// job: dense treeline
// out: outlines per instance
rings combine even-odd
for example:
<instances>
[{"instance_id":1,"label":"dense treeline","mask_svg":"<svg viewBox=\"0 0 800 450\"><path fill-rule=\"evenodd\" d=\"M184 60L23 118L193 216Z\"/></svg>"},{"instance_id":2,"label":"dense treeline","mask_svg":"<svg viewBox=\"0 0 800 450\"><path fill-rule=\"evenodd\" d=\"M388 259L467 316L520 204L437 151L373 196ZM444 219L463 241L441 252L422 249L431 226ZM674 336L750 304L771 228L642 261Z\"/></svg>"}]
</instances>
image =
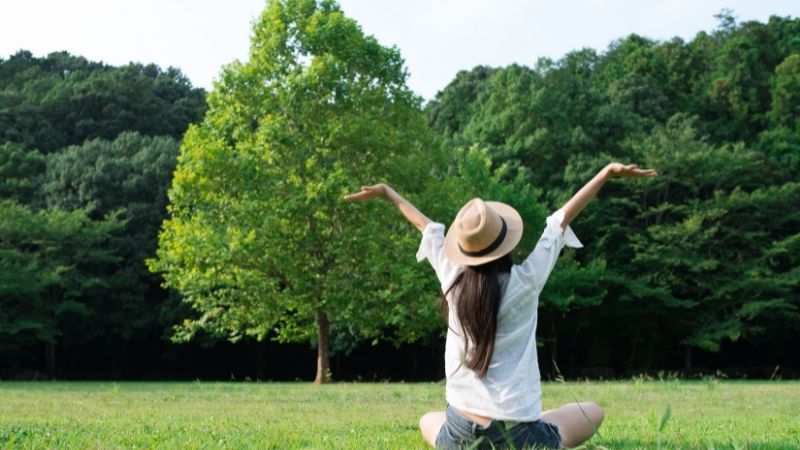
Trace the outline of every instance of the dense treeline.
<instances>
[{"instance_id":1,"label":"dense treeline","mask_svg":"<svg viewBox=\"0 0 800 450\"><path fill-rule=\"evenodd\" d=\"M555 363L573 373L590 365L623 370L692 366L692 351L718 352L728 347L729 364L783 364L791 360L800 324L800 256L800 183L800 106L800 19L772 17L767 23L750 22L738 24L728 14L721 14L721 27L712 33L701 32L691 41L657 42L635 35L620 39L601 55L590 49L573 52L557 61L542 59L533 67L478 68L460 73L428 106L429 121L451 147L484 147L495 166L526 170L527 181L545 191L544 200L550 208L556 207L609 160L631 161L658 169L660 176L648 183L609 186L574 225L587 247L573 254L575 267L562 262L543 295L539 333L544 343L545 366ZM578 274L590 270L590 279Z\"/></svg>"},{"instance_id":2,"label":"dense treeline","mask_svg":"<svg viewBox=\"0 0 800 450\"><path fill-rule=\"evenodd\" d=\"M192 87L187 78L175 67L164 71L155 65L130 64L122 67L113 67L63 52L53 53L44 58L36 58L28 51L20 51L5 60L0 60L0 85L2 92L0 99L0 142L13 142L27 149L36 149L45 154L59 150L69 145L79 145L88 139L102 138L111 141L124 131L136 131L144 135L157 136L169 136L180 139L188 124L200 120L205 109L204 91Z\"/></svg>"},{"instance_id":3,"label":"dense treeline","mask_svg":"<svg viewBox=\"0 0 800 450\"><path fill-rule=\"evenodd\" d=\"M166 214L166 192L176 163L179 141L190 122L201 120L205 107L204 90L193 88L186 77L174 67L164 71L153 65L131 64L116 68L62 52L35 59L29 52L21 51L0 63L0 275L0 366L5 376L29 369L45 369L51 376L57 374L59 348L76 355L89 348L108 363L104 370L121 371L126 345L158 338L185 314L176 298L159 287L159 278L148 272L143 261L154 254L158 229ZM80 368L62 361L61 366Z\"/></svg>"},{"instance_id":4,"label":"dense treeline","mask_svg":"<svg viewBox=\"0 0 800 450\"><path fill-rule=\"evenodd\" d=\"M400 54L363 36L355 23L340 16L334 2L275 2L255 26L250 61L227 66L209 100L177 70L132 64L116 68L60 52L39 59L24 50L0 62L0 378L35 369L59 376L86 373L84 350L105 363L93 366L93 376L132 376L130 349L187 360L169 338L245 340L237 348L253 348L260 378L298 377L285 371L292 356L252 344L252 338L328 344L337 359L317 376L360 373L341 364L341 356L352 350L361 359L372 341L417 342L394 355L412 353L413 376L438 378L442 324L435 310L436 286L425 265L412 265L417 235L383 209L343 209L337 198L377 175L398 186L435 220L448 222L463 202L475 195L513 203L522 213L527 227L519 257L535 241L541 220L610 160L630 161L658 169L660 177L640 183L609 184L573 225L586 248L565 251L542 296L539 329L541 366L545 374L608 376L646 370L704 367L800 365L796 351L800 326L800 66L800 19L772 17L767 23L740 23L723 13L719 29L691 39L660 42L631 34L601 53L586 48L533 66L481 67L461 72L425 107L407 91ZM294 22L286 42L271 37L280 21ZM172 214L159 244L158 233L167 215L169 188ZM175 292L160 288L163 275ZM240 366L247 376L253 365L249 360ZM214 361L232 363L217 351Z\"/></svg>"}]
</instances>

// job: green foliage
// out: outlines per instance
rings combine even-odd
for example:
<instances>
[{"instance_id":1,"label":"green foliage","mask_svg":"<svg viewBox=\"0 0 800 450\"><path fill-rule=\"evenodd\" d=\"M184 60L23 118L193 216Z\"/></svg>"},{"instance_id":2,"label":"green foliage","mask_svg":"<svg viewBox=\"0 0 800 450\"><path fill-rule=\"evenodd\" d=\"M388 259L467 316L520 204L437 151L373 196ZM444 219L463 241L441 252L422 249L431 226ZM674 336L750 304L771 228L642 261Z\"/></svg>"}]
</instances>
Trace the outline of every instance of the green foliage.
<instances>
[{"instance_id":1,"label":"green foliage","mask_svg":"<svg viewBox=\"0 0 800 450\"><path fill-rule=\"evenodd\" d=\"M436 131L448 137L459 134L467 124L474 111L473 106L479 95L484 90L487 81L495 70L486 66L478 66L469 71L459 71L456 76L443 91L438 92L435 98L426 105L429 125Z\"/></svg>"},{"instance_id":2,"label":"green foliage","mask_svg":"<svg viewBox=\"0 0 800 450\"><path fill-rule=\"evenodd\" d=\"M793 205L798 204L797 178L800 174L800 114L797 109L800 19L772 17L766 24L754 22L737 23L729 11L721 12L719 30L699 34L688 43L677 38L663 43L632 34L613 43L603 55L589 50L574 51L558 61L541 60L533 67L480 68L459 74L427 107L432 126L450 146L484 148L492 168L500 169L509 185L531 184L542 189L543 211L557 208L609 161L622 160L658 169L660 177L646 182L608 183L596 201L572 224L587 248L566 252L542 295L541 341L554 352L559 341L585 349L586 358L570 356L571 364L621 364L629 368L669 363L680 346L716 351L731 342L782 342L798 328L799 293L793 248L800 225ZM572 330L608 338L595 344L576 337ZM626 348L631 352L609 352L608 348ZM631 328L630 337L618 331ZM614 353L630 353L625 359Z\"/></svg>"},{"instance_id":3,"label":"green foliage","mask_svg":"<svg viewBox=\"0 0 800 450\"><path fill-rule=\"evenodd\" d=\"M111 347L126 339L148 338L159 333L158 327L174 321L174 305L162 302L169 295L158 288L159 281L145 269L144 258L154 255L157 231L166 214L166 193L178 153L175 138L180 138L189 122L200 119L205 108L204 91L194 88L178 69L162 70L154 65L131 64L116 68L58 51L40 59L23 50L6 59L0 59L0 199L12 200L31 215L16 213L4 219L17 221L15 229L26 230L26 219L52 254L67 255L96 227L96 242L102 241L102 251L115 257L85 266L71 264L68 256L43 257L35 245L23 239L5 241L7 254L15 254L5 274L13 274L14 266L36 280L50 270L61 274L44 285L35 282L25 286L36 289L36 309L54 311L66 304L58 284L75 277L70 293L84 308L76 308L74 314L93 318L91 328L80 321L63 320L76 326L42 325L62 337L46 342L86 342L93 339ZM8 282L19 290L8 289L0 302L19 302L29 294L24 285ZM66 226L53 237L56 219L69 216L89 221L84 227ZM26 319L27 309L7 308L7 323L35 323ZM15 369L21 361L37 361L29 355L7 353L2 363ZM18 351L35 340L17 333L25 339L10 339L3 343ZM115 231L98 231L108 215L114 215ZM48 350L48 366L54 365L54 353ZM41 257L58 270L36 262ZM151 139L142 134L168 135ZM95 243L86 242L88 252ZM22 362L30 368L36 363Z\"/></svg>"},{"instance_id":4,"label":"green foliage","mask_svg":"<svg viewBox=\"0 0 800 450\"><path fill-rule=\"evenodd\" d=\"M598 99L581 75L587 72L597 57L591 52L575 53L557 63L546 60L540 61L536 70L514 65L494 72L476 101L471 119L464 128L463 141L487 146L494 161L499 164L506 163L513 167L526 167L530 173L528 181L540 186L549 185L560 179L563 165L571 154L591 147L594 138L586 133L593 118L587 116Z\"/></svg>"},{"instance_id":5,"label":"green foliage","mask_svg":"<svg viewBox=\"0 0 800 450\"><path fill-rule=\"evenodd\" d=\"M68 210L85 209L94 220L115 212L125 225L121 233L113 238L111 245L120 259L118 263L109 265L105 272L106 289L98 294L97 304L103 306L96 327L118 338L130 339L159 326L161 313L173 305L164 304L165 296L154 296L160 281L146 269L144 260L155 255L158 228L166 216L167 191L178 154L178 144L172 137L147 137L135 132L124 132L112 141L98 139L87 141L82 146L72 146L47 157L47 170L42 189L46 205L52 210Z\"/></svg>"},{"instance_id":6,"label":"green foliage","mask_svg":"<svg viewBox=\"0 0 800 450\"><path fill-rule=\"evenodd\" d=\"M644 233L633 235L634 256L630 267L643 283L669 291L671 304L692 310L692 314L678 314L674 319L672 331L683 330L679 336L684 344L717 352L722 339L735 340L752 333L761 333L770 328L775 333L786 325L786 319L797 318L797 304L791 276L774 272L765 260L765 254L776 239L789 239L800 231L800 215L784 206L800 202L800 186L779 176L780 172L761 154L738 146L717 148L694 138L688 124L672 123L639 146L649 164L659 168L662 178L653 183L644 196L659 200L639 217L648 225Z\"/></svg>"},{"instance_id":7,"label":"green foliage","mask_svg":"<svg viewBox=\"0 0 800 450\"><path fill-rule=\"evenodd\" d=\"M11 143L0 144L0 199L12 199L24 204L36 204L41 203L39 192L39 185L42 180L46 166L45 157L36 150L27 151Z\"/></svg>"},{"instance_id":8,"label":"green foliage","mask_svg":"<svg viewBox=\"0 0 800 450\"><path fill-rule=\"evenodd\" d=\"M46 154L70 145L80 145L87 139L101 138L112 139L125 130L136 131L149 135L168 135L178 139L183 133L188 123L200 120L205 108L203 89L192 88L190 82L178 69L172 68L163 71L156 65L131 64L120 67L112 67L64 52L52 53L43 58L37 58L27 51L20 51L5 60L0 58L0 142L13 142L26 149L36 148Z\"/></svg>"},{"instance_id":9,"label":"green foliage","mask_svg":"<svg viewBox=\"0 0 800 450\"><path fill-rule=\"evenodd\" d=\"M175 315L191 315L175 332L175 340L189 339L201 331L233 340L249 337L315 341L315 317L329 317L332 348L345 351L360 342L387 339L395 343L438 338L441 329L433 301L438 289L427 268L412 261L419 238L386 203L344 204L340 197L366 183L384 181L398 188L433 219L447 223L465 201L475 196L507 202L519 209L528 228L516 256L523 257L534 244L544 218L610 160L625 160L657 168L661 176L648 182L610 183L572 226L587 247L566 252L542 295L541 340L555 359L557 346L569 349L561 368L590 364L632 368L674 366L679 350L720 351L735 342L771 349L794 342L800 322L798 188L800 173L800 19L772 17L766 22L737 22L729 10L719 13L720 29L684 40L655 41L638 35L623 36L602 53L584 49L557 60L541 59L535 66L479 67L459 73L426 107L405 86L407 73L397 49L380 46L330 0L274 0L254 24L249 59L225 66L205 106L203 90L193 88L179 70L139 64L113 67L62 52L37 59L25 50L0 61L0 197L3 201L0 271L2 348L12 350L31 343L135 338L173 322ZM157 228L166 216L166 191L174 169L169 219L163 225L157 257L148 263L195 310L169 302L141 261L155 254ZM178 157L177 143L190 122L202 121L188 130Z\"/></svg>"},{"instance_id":10,"label":"green foliage","mask_svg":"<svg viewBox=\"0 0 800 450\"><path fill-rule=\"evenodd\" d=\"M370 339L386 337L400 343L427 335L437 322L430 281L423 281L421 269L412 267L417 237L401 220L387 220L383 216L394 213L384 204L352 205L342 201L343 195L368 182L386 181L409 193L420 191L437 148L426 128L419 100L405 86L406 72L397 49L381 47L372 36L365 36L356 23L344 16L335 2L273 1L255 23L249 61L227 65L209 98L210 108L202 124L188 129L170 193L170 219L163 223L157 259L150 261L151 270L163 272L167 286L179 291L200 316L187 321L177 330L176 339L189 339L200 329L235 341L246 335L288 341L307 341L315 337L315 318L324 315L333 323L332 330Z\"/></svg>"},{"instance_id":11,"label":"green foliage","mask_svg":"<svg viewBox=\"0 0 800 450\"><path fill-rule=\"evenodd\" d=\"M775 125L797 130L800 123L800 54L794 53L785 58L775 69L775 73L773 81L771 107L769 113L770 122Z\"/></svg>"},{"instance_id":12,"label":"green foliage","mask_svg":"<svg viewBox=\"0 0 800 450\"><path fill-rule=\"evenodd\" d=\"M102 220L91 220L84 209L69 212L57 210L33 212L26 207L10 200L5 200L0 203L0 301L0 342L4 351L12 351L21 346L36 343L54 343L66 340L68 344L76 344L94 336L98 331L92 324L96 317L96 294L106 286L105 274L107 265L115 263L118 259L109 245L110 237L124 225L115 215Z\"/></svg>"},{"instance_id":13,"label":"green foliage","mask_svg":"<svg viewBox=\"0 0 800 450\"><path fill-rule=\"evenodd\" d=\"M795 242L800 224L800 216L785 206L800 201L798 185L761 153L746 149L741 145L717 147L697 136L692 120L677 115L663 127L656 127L651 135L626 142L627 158L633 158L659 170L659 176L652 183L609 186L611 193L600 198L581 220L594 230L599 246L591 256L609 261L606 273L597 273L598 284L624 301L625 316L632 315L656 331L650 338L665 342L678 341L685 345L718 352L723 341L735 341L769 331L773 339L788 335L797 325L796 275L783 258L780 263L770 263L768 257L775 250L775 242ZM669 328L657 328L665 316L670 318ZM612 245L622 239L630 243L625 246Z\"/></svg>"},{"instance_id":14,"label":"green foliage","mask_svg":"<svg viewBox=\"0 0 800 450\"><path fill-rule=\"evenodd\" d=\"M766 154L773 158L792 173L796 174L800 173L800 106L800 53L793 53L786 58L775 69L773 80L771 108L767 114L771 127L761 133L758 137L758 147Z\"/></svg>"}]
</instances>

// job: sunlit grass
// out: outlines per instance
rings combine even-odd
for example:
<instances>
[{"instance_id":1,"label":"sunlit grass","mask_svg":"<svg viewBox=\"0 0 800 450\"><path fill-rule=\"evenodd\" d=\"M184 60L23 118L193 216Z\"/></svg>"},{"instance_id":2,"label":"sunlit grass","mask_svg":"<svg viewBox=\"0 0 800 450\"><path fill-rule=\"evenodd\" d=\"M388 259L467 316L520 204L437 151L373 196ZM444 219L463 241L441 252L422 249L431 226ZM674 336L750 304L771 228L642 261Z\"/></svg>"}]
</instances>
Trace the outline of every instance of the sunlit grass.
<instances>
[{"instance_id":1,"label":"sunlit grass","mask_svg":"<svg viewBox=\"0 0 800 450\"><path fill-rule=\"evenodd\" d=\"M370 449L374 448L419 449L428 448L417 429L418 418L427 411L444 409L443 384L353 383L320 386L304 383L188 383L0 382L0 448L347 448ZM606 421L585 448L635 448L800 449L800 382L733 382L710 379L693 382L673 380L635 380L627 382L545 383L543 403L546 410L576 400L593 400L606 409Z\"/></svg>"}]
</instances>

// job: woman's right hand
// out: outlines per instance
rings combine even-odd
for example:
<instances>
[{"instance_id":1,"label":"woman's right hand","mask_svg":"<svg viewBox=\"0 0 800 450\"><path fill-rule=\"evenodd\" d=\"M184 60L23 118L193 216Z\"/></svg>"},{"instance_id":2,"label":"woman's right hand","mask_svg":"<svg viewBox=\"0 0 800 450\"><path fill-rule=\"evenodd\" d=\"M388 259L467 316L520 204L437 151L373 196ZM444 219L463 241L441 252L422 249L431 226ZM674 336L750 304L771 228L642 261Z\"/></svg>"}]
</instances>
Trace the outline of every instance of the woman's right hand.
<instances>
[{"instance_id":1,"label":"woman's right hand","mask_svg":"<svg viewBox=\"0 0 800 450\"><path fill-rule=\"evenodd\" d=\"M611 178L636 178L657 176L657 172L653 169L641 169L635 164L630 164L626 165L615 162L607 165L605 169L608 177Z\"/></svg>"},{"instance_id":2,"label":"woman's right hand","mask_svg":"<svg viewBox=\"0 0 800 450\"><path fill-rule=\"evenodd\" d=\"M344 199L350 201L363 201L371 199L377 197L386 197L389 189L392 189L386 185L381 183L370 186L363 186L359 192L345 196Z\"/></svg>"}]
</instances>

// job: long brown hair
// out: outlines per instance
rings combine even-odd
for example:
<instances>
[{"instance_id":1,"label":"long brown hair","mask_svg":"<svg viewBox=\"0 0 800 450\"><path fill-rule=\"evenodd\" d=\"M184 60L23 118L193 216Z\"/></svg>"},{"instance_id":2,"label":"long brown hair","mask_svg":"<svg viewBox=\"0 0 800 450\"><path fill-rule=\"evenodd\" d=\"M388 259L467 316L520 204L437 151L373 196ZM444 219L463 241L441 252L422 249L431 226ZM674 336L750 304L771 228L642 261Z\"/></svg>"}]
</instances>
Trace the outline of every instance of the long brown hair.
<instances>
[{"instance_id":1,"label":"long brown hair","mask_svg":"<svg viewBox=\"0 0 800 450\"><path fill-rule=\"evenodd\" d=\"M503 286L498 276L502 273L509 273L514 262L510 253L498 259L482 265L474 266L466 266L440 298L440 306L446 319L448 305L445 297L453 291L454 297L453 304L456 316L464 333L465 354L470 355L465 362L467 367L476 372L479 378L483 378L487 374L493 351L497 326L497 317L503 290ZM471 346L471 354L467 353Z\"/></svg>"}]
</instances>

